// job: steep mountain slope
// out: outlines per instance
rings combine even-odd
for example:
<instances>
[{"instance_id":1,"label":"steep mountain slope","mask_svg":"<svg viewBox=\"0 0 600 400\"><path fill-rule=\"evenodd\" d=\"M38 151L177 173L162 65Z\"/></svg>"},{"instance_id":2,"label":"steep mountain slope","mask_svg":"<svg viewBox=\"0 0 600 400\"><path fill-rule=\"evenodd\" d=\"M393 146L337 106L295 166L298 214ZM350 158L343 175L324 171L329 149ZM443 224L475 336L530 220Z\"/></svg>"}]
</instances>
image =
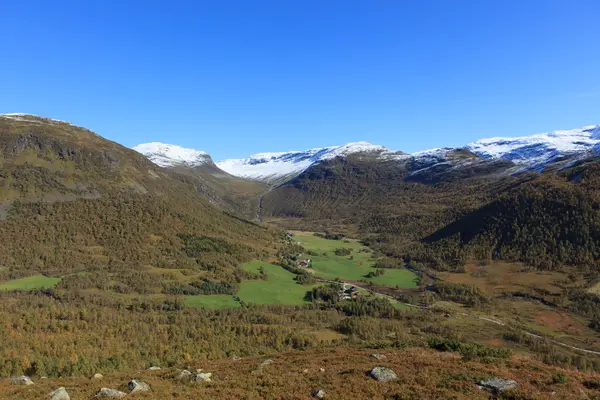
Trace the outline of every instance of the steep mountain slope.
<instances>
[{"instance_id":1,"label":"steep mountain slope","mask_svg":"<svg viewBox=\"0 0 600 400\"><path fill-rule=\"evenodd\" d=\"M157 166L140 154L82 128L60 121L22 114L0 116L0 264L0 280L35 273L62 274L75 271L110 270L118 274L138 272L140 281L150 277L138 270L145 265L198 268L200 262L186 253L180 234L201 235L239 246L229 254L207 250L203 255L201 263L221 266L220 275L232 274L238 261L251 258L268 246L273 237L269 231L240 219L232 217L212 206L206 198L206 189L197 180L173 173Z\"/></svg>"},{"instance_id":2,"label":"steep mountain slope","mask_svg":"<svg viewBox=\"0 0 600 400\"><path fill-rule=\"evenodd\" d=\"M152 162L173 172L186 176L196 182L198 186L203 188L206 196L210 198L211 202L229 211L250 219L257 218L260 196L268 190L268 185L260 181L241 178L230 174L219 168L212 160L209 154L203 151L167 144L154 142L133 146L134 150L146 156Z\"/></svg>"}]
</instances>

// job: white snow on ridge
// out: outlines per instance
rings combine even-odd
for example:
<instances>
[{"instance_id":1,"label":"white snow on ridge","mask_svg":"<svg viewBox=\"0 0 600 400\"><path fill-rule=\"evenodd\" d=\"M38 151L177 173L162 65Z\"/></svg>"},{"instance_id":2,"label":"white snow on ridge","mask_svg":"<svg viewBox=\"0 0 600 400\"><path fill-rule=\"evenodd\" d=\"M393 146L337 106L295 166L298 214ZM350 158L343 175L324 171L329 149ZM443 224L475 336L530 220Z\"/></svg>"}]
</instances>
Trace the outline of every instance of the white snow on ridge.
<instances>
[{"instance_id":1,"label":"white snow on ridge","mask_svg":"<svg viewBox=\"0 0 600 400\"><path fill-rule=\"evenodd\" d=\"M263 181L274 181L281 178L299 174L314 164L324 160L328 160L340 156L347 156L353 154L368 153L375 154L379 159L386 160L398 159L407 155L391 151L385 147L364 142L355 142L343 145L312 149L303 151L259 153L243 159L228 159L216 163L218 167L234 176Z\"/></svg>"},{"instance_id":2,"label":"white snow on ridge","mask_svg":"<svg viewBox=\"0 0 600 400\"><path fill-rule=\"evenodd\" d=\"M526 164L529 168L538 169L543 169L543 165L559 157L590 151L600 143L600 125L592 125L570 130L561 130L521 137L501 137L482 139L467 145L468 149L479 156L485 158L498 158L510 160L517 164Z\"/></svg>"},{"instance_id":3,"label":"white snow on ridge","mask_svg":"<svg viewBox=\"0 0 600 400\"><path fill-rule=\"evenodd\" d=\"M210 157L208 153L190 148L186 148L176 145L166 144L158 142L152 142L134 146L132 149L146 156L154 163L162 167L169 167L179 165L196 166L204 164L210 161Z\"/></svg>"}]
</instances>

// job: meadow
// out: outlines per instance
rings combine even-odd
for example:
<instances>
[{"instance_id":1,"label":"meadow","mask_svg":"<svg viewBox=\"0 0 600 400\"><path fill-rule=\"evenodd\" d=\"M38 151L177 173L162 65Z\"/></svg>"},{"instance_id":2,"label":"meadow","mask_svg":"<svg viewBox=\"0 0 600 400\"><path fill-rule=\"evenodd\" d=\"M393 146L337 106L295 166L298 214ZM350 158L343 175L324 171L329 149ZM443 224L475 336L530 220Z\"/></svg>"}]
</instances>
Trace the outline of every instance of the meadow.
<instances>
[{"instance_id":1,"label":"meadow","mask_svg":"<svg viewBox=\"0 0 600 400\"><path fill-rule=\"evenodd\" d=\"M237 294L240 299L246 303L263 304L298 305L306 303L305 297L306 293L316 285L300 285L294 280L295 275L279 266L262 261L255 260L241 265L242 268L253 273L259 273L261 266L267 276L267 280L246 281L241 283L241 287Z\"/></svg>"},{"instance_id":2,"label":"meadow","mask_svg":"<svg viewBox=\"0 0 600 400\"><path fill-rule=\"evenodd\" d=\"M308 250L320 254L316 256L302 255L311 259L311 268L317 277L355 281L365 280L376 284L404 288L417 288L417 276L411 271L407 269L384 269L384 275L369 278L365 277L371 272L378 271L373 266L375 262L370 249L354 239L332 240L316 236L311 232L295 232L294 240ZM334 251L339 248L346 248L352 251L351 255L343 256L337 256Z\"/></svg>"},{"instance_id":3,"label":"meadow","mask_svg":"<svg viewBox=\"0 0 600 400\"><path fill-rule=\"evenodd\" d=\"M43 289L52 288L56 286L61 280L61 278L57 278L47 277L41 274L23 278L11 280L4 283L0 284L0 290L28 290Z\"/></svg>"}]
</instances>

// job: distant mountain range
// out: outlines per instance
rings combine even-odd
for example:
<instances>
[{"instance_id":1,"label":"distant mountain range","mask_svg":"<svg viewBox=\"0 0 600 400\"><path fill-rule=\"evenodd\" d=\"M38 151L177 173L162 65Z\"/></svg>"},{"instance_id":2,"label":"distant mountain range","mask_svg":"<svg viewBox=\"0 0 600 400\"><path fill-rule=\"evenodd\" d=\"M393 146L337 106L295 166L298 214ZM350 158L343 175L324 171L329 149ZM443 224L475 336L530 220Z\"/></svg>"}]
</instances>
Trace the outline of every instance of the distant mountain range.
<instances>
[{"instance_id":1,"label":"distant mountain range","mask_svg":"<svg viewBox=\"0 0 600 400\"><path fill-rule=\"evenodd\" d=\"M459 148L439 148L408 154L398 151L391 150L386 147L365 142L349 143L344 145L298 151L260 153L239 159L229 159L216 162L216 166L231 175L272 184L283 182L296 176L315 164L338 157L367 158L374 161L403 163L411 166L410 170L414 172L440 164L448 164L453 167L458 167L491 160L504 160L509 162L503 172L509 174L527 171L543 171L548 165L556 163L561 166L596 152L600 142L600 125L592 125L570 130L561 130L521 137L498 137L478 140ZM154 142L135 146L132 148L145 155L156 164L163 167L184 166L195 167L212 161L207 152Z\"/></svg>"}]
</instances>

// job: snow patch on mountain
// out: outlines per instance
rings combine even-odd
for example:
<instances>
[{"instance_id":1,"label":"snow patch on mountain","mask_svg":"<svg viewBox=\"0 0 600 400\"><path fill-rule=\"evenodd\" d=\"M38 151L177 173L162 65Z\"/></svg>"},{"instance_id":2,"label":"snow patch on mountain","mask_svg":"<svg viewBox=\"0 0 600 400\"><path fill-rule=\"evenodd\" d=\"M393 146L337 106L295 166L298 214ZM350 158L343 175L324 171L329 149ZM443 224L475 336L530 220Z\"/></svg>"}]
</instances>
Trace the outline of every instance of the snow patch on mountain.
<instances>
[{"instance_id":1,"label":"snow patch on mountain","mask_svg":"<svg viewBox=\"0 0 600 400\"><path fill-rule=\"evenodd\" d=\"M389 150L385 147L365 142L353 142L345 145L311 149L304 151L275 152L255 154L247 158L224 160L216 163L218 167L234 176L263 181L275 181L282 178L299 174L311 166L322 161L344 156L365 154L370 156L374 156L381 160L394 160L407 156L402 153Z\"/></svg>"},{"instance_id":2,"label":"snow patch on mountain","mask_svg":"<svg viewBox=\"0 0 600 400\"><path fill-rule=\"evenodd\" d=\"M483 158L496 158L509 160L528 169L542 170L546 164L561 157L583 154L593 150L600 142L600 125L592 125L576 129L568 130L561 130L521 137L498 137L478 140L465 146L472 152Z\"/></svg>"},{"instance_id":3,"label":"snow patch on mountain","mask_svg":"<svg viewBox=\"0 0 600 400\"><path fill-rule=\"evenodd\" d=\"M211 161L209 154L205 152L190 148L186 148L176 145L160 143L161 142L152 142L134 146L132 149L146 156L154 163L162 167L169 167L183 165L192 167L202 165Z\"/></svg>"}]
</instances>

